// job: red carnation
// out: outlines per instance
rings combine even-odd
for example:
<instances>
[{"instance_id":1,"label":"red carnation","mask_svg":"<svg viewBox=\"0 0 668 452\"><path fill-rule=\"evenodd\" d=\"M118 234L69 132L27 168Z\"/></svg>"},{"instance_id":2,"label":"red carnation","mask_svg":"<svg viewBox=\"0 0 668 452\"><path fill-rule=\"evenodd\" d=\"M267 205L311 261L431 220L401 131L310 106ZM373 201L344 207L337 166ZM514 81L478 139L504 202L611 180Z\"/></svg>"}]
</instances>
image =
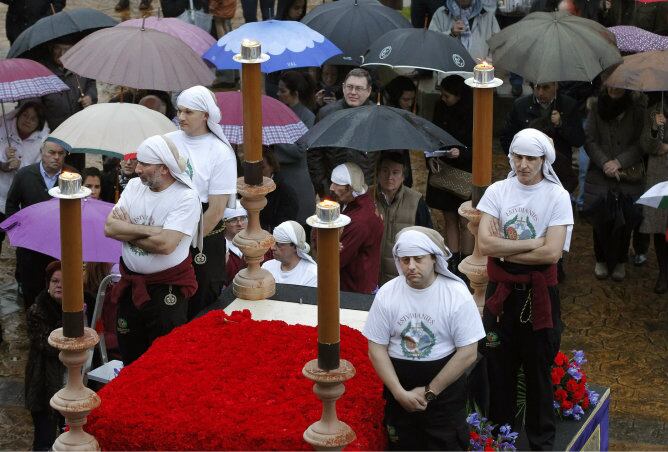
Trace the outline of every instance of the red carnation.
<instances>
[{"instance_id":1,"label":"red carnation","mask_svg":"<svg viewBox=\"0 0 668 452\"><path fill-rule=\"evenodd\" d=\"M493 441L491 437L489 439L488 437L486 441L485 442L485 446L487 447L491 447L493 445Z\"/></svg>"},{"instance_id":2,"label":"red carnation","mask_svg":"<svg viewBox=\"0 0 668 452\"><path fill-rule=\"evenodd\" d=\"M568 395L566 391L560 388L556 390L554 394L554 398L559 402L562 402L566 400Z\"/></svg>"},{"instance_id":3,"label":"red carnation","mask_svg":"<svg viewBox=\"0 0 668 452\"><path fill-rule=\"evenodd\" d=\"M575 380L571 379L567 381L566 385L566 389L569 393L573 394L578 391L579 387L578 383Z\"/></svg>"},{"instance_id":4,"label":"red carnation","mask_svg":"<svg viewBox=\"0 0 668 452\"><path fill-rule=\"evenodd\" d=\"M552 384L554 385L558 385L561 381L565 374L565 372L563 368L559 367L553 367L552 369L551 376Z\"/></svg>"},{"instance_id":5,"label":"red carnation","mask_svg":"<svg viewBox=\"0 0 668 452\"><path fill-rule=\"evenodd\" d=\"M486 452L490 452L495 451L494 447L485 445L483 450Z\"/></svg>"},{"instance_id":6,"label":"red carnation","mask_svg":"<svg viewBox=\"0 0 668 452\"><path fill-rule=\"evenodd\" d=\"M563 353L559 351L555 357L554 362L557 366L563 366L568 365L569 360L567 356Z\"/></svg>"},{"instance_id":7,"label":"red carnation","mask_svg":"<svg viewBox=\"0 0 668 452\"><path fill-rule=\"evenodd\" d=\"M565 400L561 402L561 408L564 410L568 410L573 408L573 403L568 400Z\"/></svg>"},{"instance_id":8,"label":"red carnation","mask_svg":"<svg viewBox=\"0 0 668 452\"><path fill-rule=\"evenodd\" d=\"M589 408L590 404L589 398L586 395L583 400L581 405L582 405L583 410L585 410Z\"/></svg>"},{"instance_id":9,"label":"red carnation","mask_svg":"<svg viewBox=\"0 0 668 452\"><path fill-rule=\"evenodd\" d=\"M480 440L480 437L478 433L472 431L471 433L470 431L470 439L476 442Z\"/></svg>"}]
</instances>

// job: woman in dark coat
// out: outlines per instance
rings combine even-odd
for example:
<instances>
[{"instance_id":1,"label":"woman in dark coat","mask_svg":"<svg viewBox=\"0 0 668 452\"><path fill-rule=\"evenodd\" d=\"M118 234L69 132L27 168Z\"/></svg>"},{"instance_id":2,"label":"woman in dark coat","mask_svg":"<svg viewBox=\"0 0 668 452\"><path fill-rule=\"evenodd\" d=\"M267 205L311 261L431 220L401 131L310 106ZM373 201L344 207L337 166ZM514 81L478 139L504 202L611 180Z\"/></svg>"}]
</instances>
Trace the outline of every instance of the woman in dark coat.
<instances>
[{"instance_id":1,"label":"woman in dark coat","mask_svg":"<svg viewBox=\"0 0 668 452\"><path fill-rule=\"evenodd\" d=\"M471 89L465 85L463 78L457 75L451 75L444 78L441 83L441 97L435 106L432 122L446 131L466 147L462 149L456 148L451 149L445 157L440 157L441 161L446 164L471 173L472 157L471 151L472 141L472 96ZM460 218L457 212L460 205L468 200L427 184L426 201L429 207L443 211L445 222L445 228L446 244L453 254L450 267L456 269L459 261L466 255L471 254L473 247L473 238L465 226L464 220ZM429 176L431 176L431 168L428 164Z\"/></svg>"},{"instance_id":2,"label":"woman in dark coat","mask_svg":"<svg viewBox=\"0 0 668 452\"><path fill-rule=\"evenodd\" d=\"M54 394L63 387L66 369L58 358L59 350L48 344L48 337L53 330L61 327L62 303L62 279L61 264L58 260L49 264L46 269L46 289L39 294L35 302L27 312L27 332L30 343L29 354L25 374L25 398L26 408L30 410L34 426L33 450L49 450L53 444L60 430L64 425L64 420L62 416L50 407L49 401Z\"/></svg>"},{"instance_id":3,"label":"woman in dark coat","mask_svg":"<svg viewBox=\"0 0 668 452\"><path fill-rule=\"evenodd\" d=\"M280 166L273 150L269 147L265 147L263 154L263 176L273 179L276 186L275 190L267 194L267 205L260 211L260 223L263 229L271 233L275 227L285 221L292 220L296 221L299 208L297 193L290 185L286 183L280 172Z\"/></svg>"}]
</instances>

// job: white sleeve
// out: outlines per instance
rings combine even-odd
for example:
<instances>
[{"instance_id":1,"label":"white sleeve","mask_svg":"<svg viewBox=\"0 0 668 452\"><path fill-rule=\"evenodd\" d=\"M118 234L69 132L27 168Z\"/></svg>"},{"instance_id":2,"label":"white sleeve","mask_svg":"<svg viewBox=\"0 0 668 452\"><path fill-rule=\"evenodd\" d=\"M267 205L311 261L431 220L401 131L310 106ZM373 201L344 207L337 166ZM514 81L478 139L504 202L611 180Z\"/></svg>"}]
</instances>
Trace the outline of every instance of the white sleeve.
<instances>
[{"instance_id":1,"label":"white sleeve","mask_svg":"<svg viewBox=\"0 0 668 452\"><path fill-rule=\"evenodd\" d=\"M221 146L217 146L216 153L217 158L213 165L209 187L208 194L212 195L231 194L236 193L237 175L237 165L233 150L217 139L215 139Z\"/></svg>"},{"instance_id":2,"label":"white sleeve","mask_svg":"<svg viewBox=\"0 0 668 452\"><path fill-rule=\"evenodd\" d=\"M498 201L498 191L500 187L500 183L496 182L487 188L483 196L478 203L476 207L479 211L484 212L498 219L501 217L501 207Z\"/></svg>"},{"instance_id":3,"label":"white sleeve","mask_svg":"<svg viewBox=\"0 0 668 452\"><path fill-rule=\"evenodd\" d=\"M363 334L368 340L381 345L388 345L390 341L391 329L386 303L383 302L384 298L380 291L376 296L371 307L363 330Z\"/></svg>"},{"instance_id":4,"label":"white sleeve","mask_svg":"<svg viewBox=\"0 0 668 452\"><path fill-rule=\"evenodd\" d=\"M456 290L457 296L463 298L460 302L459 308L454 312L450 322L450 328L456 348L463 347L472 344L485 337L485 333L480 314L473 298L467 289Z\"/></svg>"},{"instance_id":5,"label":"white sleeve","mask_svg":"<svg viewBox=\"0 0 668 452\"><path fill-rule=\"evenodd\" d=\"M162 227L164 229L177 231L189 236L193 235L200 219L201 211L201 205L195 191L188 189L174 204L174 209L168 214Z\"/></svg>"},{"instance_id":6,"label":"white sleeve","mask_svg":"<svg viewBox=\"0 0 668 452\"><path fill-rule=\"evenodd\" d=\"M125 211L129 213L129 205L132 203L128 199L134 191L134 184L135 184L134 180L139 179L138 177L129 180L127 185L125 189L121 192L120 196L114 208L121 208L125 210Z\"/></svg>"},{"instance_id":7,"label":"white sleeve","mask_svg":"<svg viewBox=\"0 0 668 452\"><path fill-rule=\"evenodd\" d=\"M558 197L554 205L549 222L547 226L570 225L574 225L573 213L569 193L564 189L560 189L558 193Z\"/></svg>"}]
</instances>

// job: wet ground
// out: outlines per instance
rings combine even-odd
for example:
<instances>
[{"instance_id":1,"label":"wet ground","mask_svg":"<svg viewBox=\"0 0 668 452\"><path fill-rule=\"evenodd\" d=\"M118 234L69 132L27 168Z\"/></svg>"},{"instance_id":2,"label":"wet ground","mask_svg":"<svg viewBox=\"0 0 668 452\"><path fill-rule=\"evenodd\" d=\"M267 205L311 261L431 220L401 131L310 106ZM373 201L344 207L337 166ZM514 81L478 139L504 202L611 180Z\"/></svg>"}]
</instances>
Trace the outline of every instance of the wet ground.
<instances>
[{"instance_id":1,"label":"wet ground","mask_svg":"<svg viewBox=\"0 0 668 452\"><path fill-rule=\"evenodd\" d=\"M590 227L583 221L577 220L570 253L565 258L567 278L561 287L563 317L567 326L562 341L562 350L583 349L589 361L587 372L591 381L611 387L611 448L617 450L668 450L668 295L655 295L652 290L658 269L651 251L648 262L642 267L627 266L627 279L622 283L595 280L593 273L593 247ZM13 275L14 252L5 241L0 256L0 318L4 340L0 345L0 450L29 450L32 442L32 425L29 414L23 407L23 375L27 353L26 331L23 309L16 304L16 292ZM68 0L68 7L93 7L120 19L114 11L115 0ZM508 98L498 98L495 102L495 125L499 125L512 101ZM419 188L424 188L424 159L414 155L415 179ZM504 177L507 172L505 157L495 154L495 178ZM123 13L124 18L140 16L137 6L139 0L131 0L132 10ZM0 32L0 55L6 54L8 43ZM0 5L0 29L4 30L5 5ZM442 230L442 218L434 212L437 227ZM238 10L235 28L241 22Z\"/></svg>"}]
</instances>

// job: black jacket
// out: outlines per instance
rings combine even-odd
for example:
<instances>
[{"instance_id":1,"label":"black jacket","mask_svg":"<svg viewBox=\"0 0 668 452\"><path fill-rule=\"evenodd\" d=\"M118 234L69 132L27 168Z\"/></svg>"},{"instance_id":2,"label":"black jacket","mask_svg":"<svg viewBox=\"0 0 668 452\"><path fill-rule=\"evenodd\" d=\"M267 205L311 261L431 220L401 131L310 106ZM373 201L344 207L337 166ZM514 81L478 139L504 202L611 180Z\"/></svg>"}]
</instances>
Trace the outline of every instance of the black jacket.
<instances>
[{"instance_id":1,"label":"black jacket","mask_svg":"<svg viewBox=\"0 0 668 452\"><path fill-rule=\"evenodd\" d=\"M521 97L515 101L512 109L507 118L503 129L500 135L500 142L504 152L508 153L513 138L516 133L525 128L535 128L545 133L553 139L556 152L556 160L553 166L564 187L571 192L577 184L577 178L571 167L572 148L582 146L585 140L584 131L582 125L582 118L576 101L566 95L558 93L546 118L542 109L535 99L533 94ZM557 110L560 114L562 123L560 127L556 127L551 123L550 116L552 110Z\"/></svg>"},{"instance_id":2,"label":"black jacket","mask_svg":"<svg viewBox=\"0 0 668 452\"><path fill-rule=\"evenodd\" d=\"M6 17L6 36L12 44L23 31L31 26L37 21L42 18L53 14L51 7L52 4L55 12L60 12L66 6L66 0L0 0L0 2L7 4L8 6Z\"/></svg>"},{"instance_id":3,"label":"black jacket","mask_svg":"<svg viewBox=\"0 0 668 452\"><path fill-rule=\"evenodd\" d=\"M19 169L14 178L8 193L5 212L7 218L22 209L31 205L51 199L40 171L40 162Z\"/></svg>"}]
</instances>

